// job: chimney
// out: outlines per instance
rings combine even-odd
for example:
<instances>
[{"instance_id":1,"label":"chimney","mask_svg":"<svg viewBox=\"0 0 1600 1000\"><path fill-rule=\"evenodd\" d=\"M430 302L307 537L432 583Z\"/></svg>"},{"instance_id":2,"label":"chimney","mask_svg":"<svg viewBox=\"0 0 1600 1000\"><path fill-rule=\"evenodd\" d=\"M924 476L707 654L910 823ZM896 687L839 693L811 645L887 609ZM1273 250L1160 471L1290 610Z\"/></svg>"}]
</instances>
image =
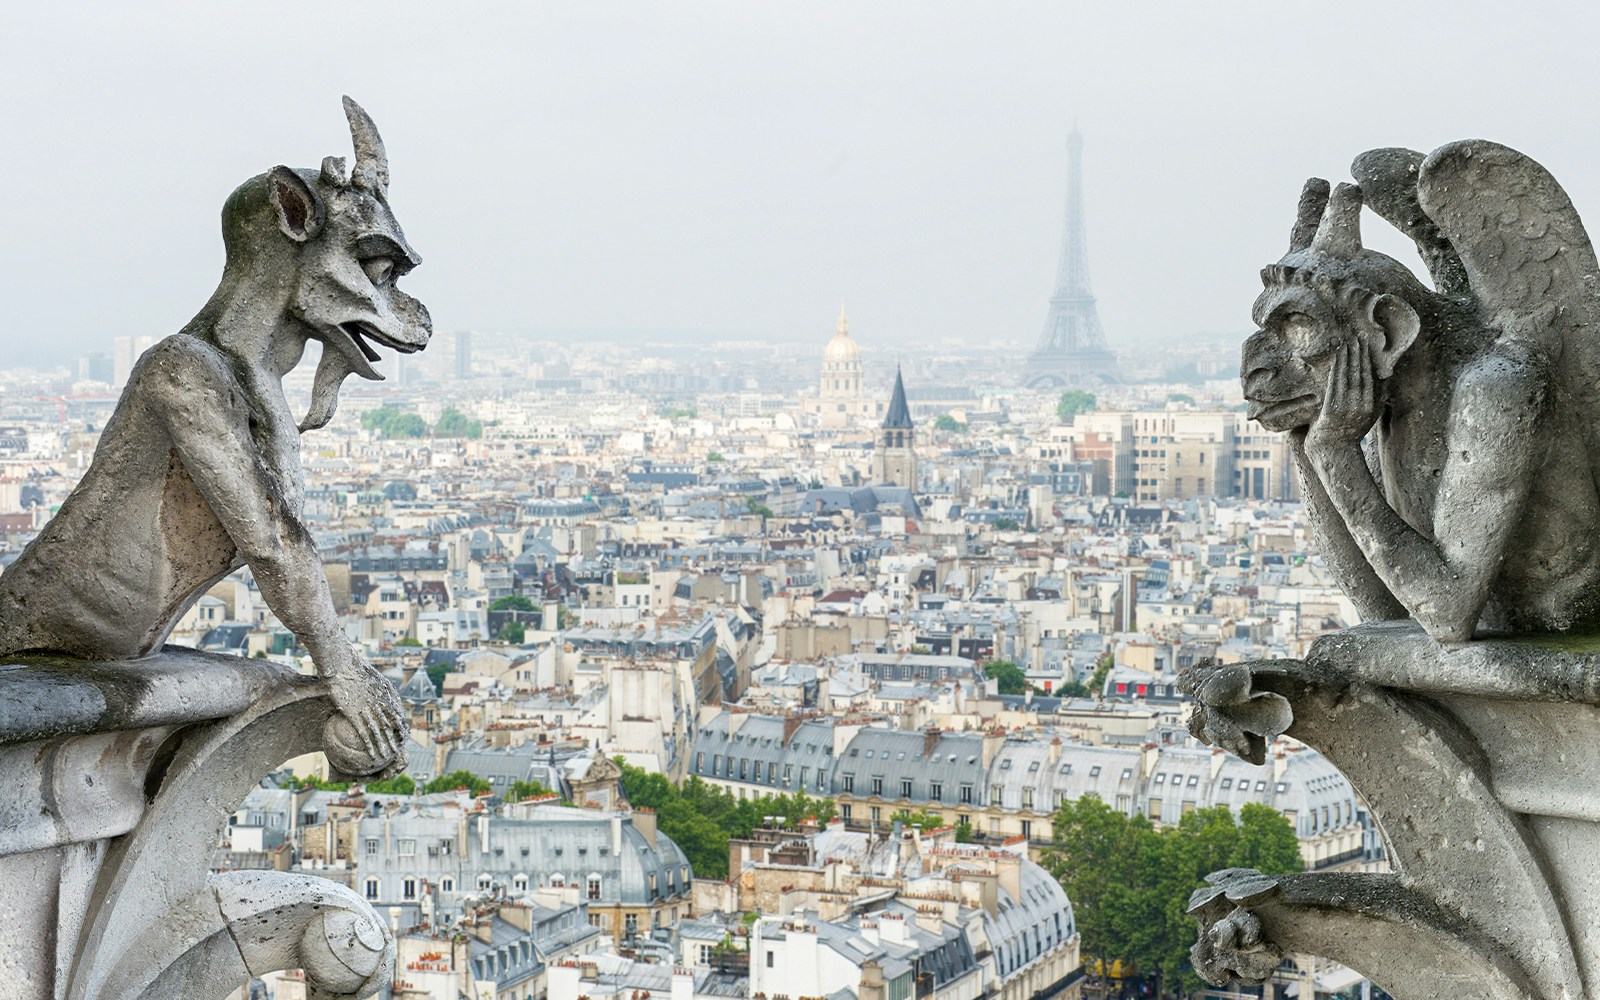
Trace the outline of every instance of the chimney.
<instances>
[{"instance_id":1,"label":"chimney","mask_svg":"<svg viewBox=\"0 0 1600 1000\"><path fill-rule=\"evenodd\" d=\"M657 846L657 817L653 809L646 807L637 807L633 810L631 818L633 827L640 832L654 850Z\"/></svg>"},{"instance_id":2,"label":"chimney","mask_svg":"<svg viewBox=\"0 0 1600 1000\"><path fill-rule=\"evenodd\" d=\"M880 938L886 942L903 945L908 943L910 937L903 916L895 913L881 913L879 919L879 930Z\"/></svg>"},{"instance_id":3,"label":"chimney","mask_svg":"<svg viewBox=\"0 0 1600 1000\"><path fill-rule=\"evenodd\" d=\"M694 1000L694 978L692 974L687 968L675 966L672 974L670 1000Z\"/></svg>"},{"instance_id":4,"label":"chimney","mask_svg":"<svg viewBox=\"0 0 1600 1000\"><path fill-rule=\"evenodd\" d=\"M861 976L858 992L858 1000L887 1000L887 990L881 966L876 960L869 960L861 965ZM550 1000L557 1000L554 996Z\"/></svg>"},{"instance_id":5,"label":"chimney","mask_svg":"<svg viewBox=\"0 0 1600 1000\"><path fill-rule=\"evenodd\" d=\"M794 713L789 713L784 717L781 742L786 747L805 720L802 717Z\"/></svg>"},{"instance_id":6,"label":"chimney","mask_svg":"<svg viewBox=\"0 0 1600 1000\"><path fill-rule=\"evenodd\" d=\"M1061 756L1062 746L1062 741L1059 736L1052 738L1048 746L1048 762L1052 765L1056 764Z\"/></svg>"},{"instance_id":7,"label":"chimney","mask_svg":"<svg viewBox=\"0 0 1600 1000\"><path fill-rule=\"evenodd\" d=\"M579 995L581 987L581 970L576 962L566 961L548 967L548 1000L575 1000Z\"/></svg>"},{"instance_id":8,"label":"chimney","mask_svg":"<svg viewBox=\"0 0 1600 1000\"><path fill-rule=\"evenodd\" d=\"M1021 858L1015 855L1002 855L996 858L996 865L999 887L1009 894L1013 902L1020 902L1022 898L1021 869Z\"/></svg>"},{"instance_id":9,"label":"chimney","mask_svg":"<svg viewBox=\"0 0 1600 1000\"><path fill-rule=\"evenodd\" d=\"M943 735L938 727L931 726L924 731L924 741L922 755L924 761L927 761Z\"/></svg>"}]
</instances>

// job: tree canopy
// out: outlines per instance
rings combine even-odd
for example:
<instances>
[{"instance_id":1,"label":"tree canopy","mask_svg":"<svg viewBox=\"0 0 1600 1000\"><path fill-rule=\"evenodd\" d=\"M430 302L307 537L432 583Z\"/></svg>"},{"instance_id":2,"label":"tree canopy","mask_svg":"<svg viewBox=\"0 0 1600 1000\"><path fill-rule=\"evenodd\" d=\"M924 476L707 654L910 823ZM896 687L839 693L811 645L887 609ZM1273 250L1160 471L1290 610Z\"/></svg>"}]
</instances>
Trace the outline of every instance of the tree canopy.
<instances>
[{"instance_id":1,"label":"tree canopy","mask_svg":"<svg viewBox=\"0 0 1600 1000\"><path fill-rule=\"evenodd\" d=\"M746 837L768 817L783 817L782 827L792 830L801 820L813 816L823 824L833 817L835 808L830 800L812 798L801 793L768 795L753 799L740 799L691 775L681 786L674 786L665 776L626 764L618 757L624 793L632 805L654 809L659 828L683 850L698 877L725 878L728 874L728 839Z\"/></svg>"},{"instance_id":2,"label":"tree canopy","mask_svg":"<svg viewBox=\"0 0 1600 1000\"><path fill-rule=\"evenodd\" d=\"M1077 414L1095 411L1097 404L1097 399L1095 395L1082 390L1065 390L1059 398L1056 410L1058 419L1064 422L1070 422Z\"/></svg>"},{"instance_id":3,"label":"tree canopy","mask_svg":"<svg viewBox=\"0 0 1600 1000\"><path fill-rule=\"evenodd\" d=\"M478 439L482 437L483 426L481 421L470 419L454 408L445 408L433 428L433 436L443 438L455 438Z\"/></svg>"},{"instance_id":4,"label":"tree canopy","mask_svg":"<svg viewBox=\"0 0 1600 1000\"><path fill-rule=\"evenodd\" d=\"M1157 978L1159 986L1183 983L1188 990L1201 986L1189 963L1189 950L1194 941L1195 922L1185 911L1189 895L1210 872L1231 867L1255 868L1269 875L1303 870L1303 864L1293 830L1282 814L1262 804L1245 804L1237 821L1225 804L1189 812L1177 825L1158 829L1144 816L1127 817L1094 796L1065 802L1054 818L1054 844L1045 850L1044 863L1061 883L1073 905L1084 956L1131 965L1139 975Z\"/></svg>"},{"instance_id":5,"label":"tree canopy","mask_svg":"<svg viewBox=\"0 0 1600 1000\"><path fill-rule=\"evenodd\" d=\"M487 608L491 611L511 610L532 612L535 608L533 602L526 596L519 594L511 594L494 600Z\"/></svg>"},{"instance_id":6,"label":"tree canopy","mask_svg":"<svg viewBox=\"0 0 1600 1000\"><path fill-rule=\"evenodd\" d=\"M423 786L422 793L427 794L452 791L459 788L465 788L475 796L493 790L489 781L471 772L464 770L457 770L447 774L436 777Z\"/></svg>"},{"instance_id":7,"label":"tree canopy","mask_svg":"<svg viewBox=\"0 0 1600 1000\"><path fill-rule=\"evenodd\" d=\"M968 425L957 420L949 414L944 414L937 417L934 422L935 430L957 433L967 431Z\"/></svg>"},{"instance_id":8,"label":"tree canopy","mask_svg":"<svg viewBox=\"0 0 1600 1000\"><path fill-rule=\"evenodd\" d=\"M992 660L982 664L984 677L996 680L999 695L1017 695L1024 694L1028 686L1025 674L1012 660Z\"/></svg>"},{"instance_id":9,"label":"tree canopy","mask_svg":"<svg viewBox=\"0 0 1600 1000\"><path fill-rule=\"evenodd\" d=\"M389 439L410 438L422 438L427 432L427 426L419 415L385 405L365 412L360 416L363 429L376 431L384 437Z\"/></svg>"}]
</instances>

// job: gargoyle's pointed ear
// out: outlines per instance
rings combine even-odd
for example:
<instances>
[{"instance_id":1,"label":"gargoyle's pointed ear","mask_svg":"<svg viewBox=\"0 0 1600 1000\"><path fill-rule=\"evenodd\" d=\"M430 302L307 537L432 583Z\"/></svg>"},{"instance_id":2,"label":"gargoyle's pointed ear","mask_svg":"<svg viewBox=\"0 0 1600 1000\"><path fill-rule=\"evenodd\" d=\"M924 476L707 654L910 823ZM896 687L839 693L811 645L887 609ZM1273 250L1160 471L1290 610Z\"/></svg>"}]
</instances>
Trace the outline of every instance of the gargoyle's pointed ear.
<instances>
[{"instance_id":1,"label":"gargoyle's pointed ear","mask_svg":"<svg viewBox=\"0 0 1600 1000\"><path fill-rule=\"evenodd\" d=\"M317 236L325 221L325 209L322 201L311 187L296 172L285 166L279 165L268 171L267 178L270 200L275 210L279 228L293 241L303 243Z\"/></svg>"}]
</instances>

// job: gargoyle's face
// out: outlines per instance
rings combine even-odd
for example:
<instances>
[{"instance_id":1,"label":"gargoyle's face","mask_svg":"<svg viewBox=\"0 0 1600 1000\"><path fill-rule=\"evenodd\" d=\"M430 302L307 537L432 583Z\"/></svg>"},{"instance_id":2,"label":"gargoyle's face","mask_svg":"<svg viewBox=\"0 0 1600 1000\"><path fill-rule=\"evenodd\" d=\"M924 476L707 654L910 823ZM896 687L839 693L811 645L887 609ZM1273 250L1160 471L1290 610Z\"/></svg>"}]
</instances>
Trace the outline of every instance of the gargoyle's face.
<instances>
[{"instance_id":1,"label":"gargoyle's face","mask_svg":"<svg viewBox=\"0 0 1600 1000\"><path fill-rule=\"evenodd\" d=\"M424 349L431 337L431 321L425 306L396 287L397 280L420 262L387 205L369 192L353 186L332 188L323 182L314 188L326 207L326 225L318 235L301 246L292 311L328 349L343 354L351 371L370 379L382 378L371 365L381 358L380 345L406 354Z\"/></svg>"},{"instance_id":2,"label":"gargoyle's face","mask_svg":"<svg viewBox=\"0 0 1600 1000\"><path fill-rule=\"evenodd\" d=\"M1341 322L1327 302L1308 286L1268 286L1256 300L1253 312L1259 330L1244 342L1240 373L1249 416L1270 430L1284 431L1309 425L1321 411L1331 369L1339 347L1356 335Z\"/></svg>"}]
</instances>

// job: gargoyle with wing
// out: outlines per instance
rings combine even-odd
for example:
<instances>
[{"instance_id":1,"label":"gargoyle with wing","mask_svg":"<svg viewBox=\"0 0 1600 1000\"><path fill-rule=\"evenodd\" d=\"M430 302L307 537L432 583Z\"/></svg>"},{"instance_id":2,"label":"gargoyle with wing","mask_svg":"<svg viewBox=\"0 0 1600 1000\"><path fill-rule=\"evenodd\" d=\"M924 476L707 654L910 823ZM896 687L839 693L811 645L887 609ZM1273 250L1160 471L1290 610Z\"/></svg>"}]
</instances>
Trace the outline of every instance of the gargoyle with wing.
<instances>
[{"instance_id":1,"label":"gargoyle with wing","mask_svg":"<svg viewBox=\"0 0 1600 1000\"><path fill-rule=\"evenodd\" d=\"M357 159L348 177L341 158L328 157L317 171L277 166L236 188L222 209L226 261L219 287L194 319L140 357L99 441L91 466L53 519L0 578L0 655L51 653L102 661L141 657L160 647L185 611L220 578L247 564L268 605L309 651L344 725L334 733L342 769L357 775L388 772L401 764L406 725L395 688L368 664L343 633L313 539L301 519L304 495L299 434L331 420L341 383L352 373L376 379L377 344L407 353L422 349L430 339L431 322L424 306L394 286L418 261L388 205L388 163L382 140L365 110L344 98ZM323 344L309 415L297 423L281 385L314 338Z\"/></svg>"},{"instance_id":2,"label":"gargoyle with wing","mask_svg":"<svg viewBox=\"0 0 1600 1000\"><path fill-rule=\"evenodd\" d=\"M1251 416L1270 429L1288 431L1319 548L1364 618L1415 618L1436 640L1461 641L1480 633L1560 631L1600 626L1600 284L1594 250L1568 197L1547 170L1514 149L1470 139L1445 146L1427 156L1405 149L1373 150L1354 161L1355 184L1306 183L1287 255L1263 271L1264 290L1253 307L1258 330L1244 344L1241 374ZM1363 202L1414 241L1434 281L1431 290L1398 261L1361 246L1359 218Z\"/></svg>"}]
</instances>

